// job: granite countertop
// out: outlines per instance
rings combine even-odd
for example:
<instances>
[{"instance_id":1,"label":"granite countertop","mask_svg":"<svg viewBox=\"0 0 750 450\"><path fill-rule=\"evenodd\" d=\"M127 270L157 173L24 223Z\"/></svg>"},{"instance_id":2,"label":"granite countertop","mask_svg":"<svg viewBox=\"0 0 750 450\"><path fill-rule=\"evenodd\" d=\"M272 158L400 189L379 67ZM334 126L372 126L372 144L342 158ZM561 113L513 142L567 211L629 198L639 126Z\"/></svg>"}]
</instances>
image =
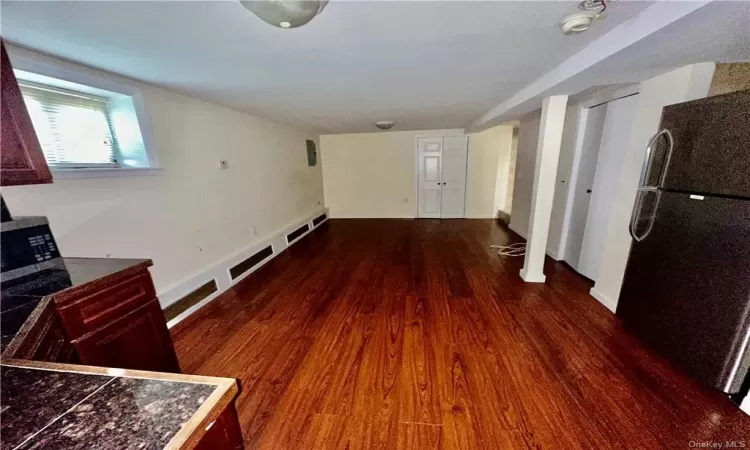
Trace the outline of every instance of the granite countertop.
<instances>
[{"instance_id":1,"label":"granite countertop","mask_svg":"<svg viewBox=\"0 0 750 450\"><path fill-rule=\"evenodd\" d=\"M97 280L101 280L124 271L135 270L152 265L151 261L147 259L82 258L62 258L66 270L56 269L50 269L6 282L1 284L0 303L0 353L4 351L35 310L40 304L45 296L52 295L63 291L72 290Z\"/></svg>"},{"instance_id":2,"label":"granite countertop","mask_svg":"<svg viewBox=\"0 0 750 450\"><path fill-rule=\"evenodd\" d=\"M233 379L102 368L30 361L6 360L0 367L0 375L3 393L0 414L0 449L108 449L189 449L204 434L206 429L231 402L238 392L236 383Z\"/></svg>"}]
</instances>

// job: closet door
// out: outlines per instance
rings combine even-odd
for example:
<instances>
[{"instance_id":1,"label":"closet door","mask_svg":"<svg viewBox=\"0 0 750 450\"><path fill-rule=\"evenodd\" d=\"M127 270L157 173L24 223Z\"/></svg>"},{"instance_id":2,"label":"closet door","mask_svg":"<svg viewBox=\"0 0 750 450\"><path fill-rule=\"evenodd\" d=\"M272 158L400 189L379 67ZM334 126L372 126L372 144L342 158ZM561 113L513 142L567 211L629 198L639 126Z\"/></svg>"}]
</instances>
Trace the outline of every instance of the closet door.
<instances>
[{"instance_id":1,"label":"closet door","mask_svg":"<svg viewBox=\"0 0 750 450\"><path fill-rule=\"evenodd\" d=\"M608 103L591 195L577 270L585 276L595 281L598 277L615 197L620 174L637 105L638 96L629 96Z\"/></svg>"},{"instance_id":2,"label":"closet door","mask_svg":"<svg viewBox=\"0 0 750 450\"><path fill-rule=\"evenodd\" d=\"M418 138L418 171L419 175L418 184L418 218L441 218L442 192L442 163L443 137Z\"/></svg>"},{"instance_id":3,"label":"closet door","mask_svg":"<svg viewBox=\"0 0 750 450\"><path fill-rule=\"evenodd\" d=\"M441 218L465 218L465 196L468 136L450 136L443 138L442 165L442 197Z\"/></svg>"},{"instance_id":4,"label":"closet door","mask_svg":"<svg viewBox=\"0 0 750 450\"><path fill-rule=\"evenodd\" d=\"M584 133L582 145L580 151L578 169L573 175L576 181L571 187L574 191L564 258L573 268L580 272L579 262L591 197L599 152L607 108L606 103L589 109L588 108L584 130L580 131Z\"/></svg>"}]
</instances>

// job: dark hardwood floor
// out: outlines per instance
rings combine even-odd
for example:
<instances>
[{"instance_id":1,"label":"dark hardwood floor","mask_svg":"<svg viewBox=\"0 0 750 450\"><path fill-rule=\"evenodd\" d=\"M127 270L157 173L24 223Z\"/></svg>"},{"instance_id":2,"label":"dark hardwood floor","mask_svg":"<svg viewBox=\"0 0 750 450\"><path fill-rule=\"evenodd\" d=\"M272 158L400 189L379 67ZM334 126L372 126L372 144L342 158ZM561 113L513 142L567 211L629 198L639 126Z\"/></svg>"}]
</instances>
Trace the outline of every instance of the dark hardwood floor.
<instances>
[{"instance_id":1,"label":"dark hardwood floor","mask_svg":"<svg viewBox=\"0 0 750 450\"><path fill-rule=\"evenodd\" d=\"M694 383L623 331L614 315L587 294L591 284L561 264L546 262L547 284L523 284L518 275L523 257L499 257L487 245L510 243L519 239L491 220L332 220L175 328L172 333L184 372L241 379L242 393L237 404L247 449L511 449L515 448L586 449L630 449L691 448L691 443L741 441L750 447L750 419L718 393Z\"/></svg>"}]
</instances>

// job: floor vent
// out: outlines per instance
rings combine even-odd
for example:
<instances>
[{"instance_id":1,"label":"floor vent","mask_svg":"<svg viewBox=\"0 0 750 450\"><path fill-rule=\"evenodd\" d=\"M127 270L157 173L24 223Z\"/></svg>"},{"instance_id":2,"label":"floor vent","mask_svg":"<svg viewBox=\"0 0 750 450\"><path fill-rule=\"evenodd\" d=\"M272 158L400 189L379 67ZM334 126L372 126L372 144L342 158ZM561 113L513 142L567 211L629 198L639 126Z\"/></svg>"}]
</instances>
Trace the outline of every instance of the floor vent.
<instances>
[{"instance_id":1,"label":"floor vent","mask_svg":"<svg viewBox=\"0 0 750 450\"><path fill-rule=\"evenodd\" d=\"M262 261L267 258L273 254L273 249L271 245L269 245L253 255L234 266L229 270L231 278L234 280L246 272L254 267Z\"/></svg>"},{"instance_id":2,"label":"floor vent","mask_svg":"<svg viewBox=\"0 0 750 450\"><path fill-rule=\"evenodd\" d=\"M327 214L323 214L313 219L312 223L314 227L316 227L327 218Z\"/></svg>"},{"instance_id":3,"label":"floor vent","mask_svg":"<svg viewBox=\"0 0 750 450\"><path fill-rule=\"evenodd\" d=\"M307 223L304 225L292 232L287 235L287 243L290 243L311 229Z\"/></svg>"},{"instance_id":4,"label":"floor vent","mask_svg":"<svg viewBox=\"0 0 750 450\"><path fill-rule=\"evenodd\" d=\"M181 298L167 307L164 311L167 322L178 316L191 307L195 305L212 294L218 291L218 287L216 281L213 279Z\"/></svg>"}]
</instances>

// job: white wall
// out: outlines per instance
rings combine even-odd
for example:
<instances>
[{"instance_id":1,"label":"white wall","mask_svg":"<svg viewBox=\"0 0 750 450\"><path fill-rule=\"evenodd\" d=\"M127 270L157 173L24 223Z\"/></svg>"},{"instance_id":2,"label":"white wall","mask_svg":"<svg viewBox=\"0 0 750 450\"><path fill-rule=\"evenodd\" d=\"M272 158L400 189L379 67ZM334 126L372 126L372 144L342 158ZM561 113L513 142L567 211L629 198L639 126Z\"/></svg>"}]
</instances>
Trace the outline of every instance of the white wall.
<instances>
[{"instance_id":1,"label":"white wall","mask_svg":"<svg viewBox=\"0 0 750 450\"><path fill-rule=\"evenodd\" d=\"M541 114L541 109L529 114L520 120L513 192L511 219L509 227L523 237L527 237L529 224L530 211L532 195L536 154Z\"/></svg>"},{"instance_id":2,"label":"white wall","mask_svg":"<svg viewBox=\"0 0 750 450\"><path fill-rule=\"evenodd\" d=\"M321 165L311 168L307 166L305 139L317 139L317 133L297 129L131 80L59 61L65 67L114 78L120 82L133 84L141 88L153 138L153 145L163 170L152 175L105 178L56 180L50 185L4 187L2 193L13 215L47 215L63 256L85 256L135 258L151 258L155 262L151 270L158 292L162 293L208 268L220 260L320 208L323 200ZM221 159L229 160L229 169L222 171L217 168ZM252 225L257 227L258 235L252 236ZM45 60L59 62L48 57L35 56Z\"/></svg>"},{"instance_id":3,"label":"white wall","mask_svg":"<svg viewBox=\"0 0 750 450\"><path fill-rule=\"evenodd\" d=\"M600 272L591 294L614 312L619 296L631 243L628 226L645 151L649 138L657 132L663 106L705 97L708 93L714 69L714 63L702 63L683 67L640 83L638 100L635 117L628 140L627 153L624 158L609 226Z\"/></svg>"},{"instance_id":4,"label":"white wall","mask_svg":"<svg viewBox=\"0 0 750 450\"><path fill-rule=\"evenodd\" d=\"M420 136L464 135L463 129L451 129L326 135L321 135L321 151L323 163L323 175L326 206L330 209L331 217L348 218L415 218L417 213L415 155L414 151L415 139ZM496 216L495 203L496 185L498 181L498 164L506 167L510 158L512 142L512 125L502 125L470 136L467 166L466 216L470 218L492 218Z\"/></svg>"},{"instance_id":5,"label":"white wall","mask_svg":"<svg viewBox=\"0 0 750 450\"><path fill-rule=\"evenodd\" d=\"M505 208L508 183L508 175L513 139L513 125L499 125L481 132L470 135L467 174L466 211L466 218L495 218L499 209Z\"/></svg>"},{"instance_id":6,"label":"white wall","mask_svg":"<svg viewBox=\"0 0 750 450\"><path fill-rule=\"evenodd\" d=\"M413 218L417 216L414 143L417 136L464 135L463 130L442 130L404 131L327 135L322 135L320 139L320 148L323 162L323 171L325 202L332 218Z\"/></svg>"}]
</instances>

